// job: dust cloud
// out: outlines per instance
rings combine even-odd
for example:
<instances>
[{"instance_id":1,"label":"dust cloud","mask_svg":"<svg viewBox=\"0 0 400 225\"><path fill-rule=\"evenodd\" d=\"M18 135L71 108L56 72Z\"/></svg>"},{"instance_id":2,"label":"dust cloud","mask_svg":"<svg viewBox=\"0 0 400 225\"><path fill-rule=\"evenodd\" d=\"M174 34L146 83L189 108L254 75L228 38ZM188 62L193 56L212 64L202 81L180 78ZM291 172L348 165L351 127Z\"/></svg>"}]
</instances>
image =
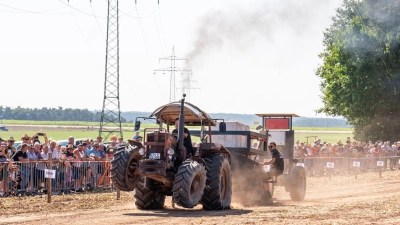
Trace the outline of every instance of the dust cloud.
<instances>
[{"instance_id":1,"label":"dust cloud","mask_svg":"<svg viewBox=\"0 0 400 225\"><path fill-rule=\"evenodd\" d=\"M334 8L339 7L343 0L306 0L302 1L290 0L281 1L275 0L268 1L250 1L226 4L223 9L211 11L203 15L198 21L191 49L185 54L185 58L188 59L187 69L193 70L195 73L208 65L216 63L213 59L218 51L232 52L232 60L247 60L255 56L261 49L267 58L263 60L274 60L273 65L277 68L285 68L292 64L293 61L304 58L304 51L309 51L317 46L315 42L315 34L321 34L321 42L317 44L322 44L322 38L327 15L334 15ZM187 73L182 75L182 82L181 86L183 93L188 93L196 80L192 75ZM239 74L231 74L232 77Z\"/></svg>"},{"instance_id":2,"label":"dust cloud","mask_svg":"<svg viewBox=\"0 0 400 225\"><path fill-rule=\"evenodd\" d=\"M228 43L232 46L241 50L245 50L249 48L254 48L255 41L274 42L284 35L291 35L300 36L314 29L314 24L318 24L318 18L323 15L332 11L332 5L339 5L343 0L305 0L303 1L291 0L285 1L270 1L246 2L246 5L228 5L225 10L212 11L203 16L199 22L196 34L196 38L193 42L193 49L187 53L185 57L189 60L190 66L195 69L201 65L204 58L213 51L218 49ZM313 43L301 43L302 45Z\"/></svg>"}]
</instances>

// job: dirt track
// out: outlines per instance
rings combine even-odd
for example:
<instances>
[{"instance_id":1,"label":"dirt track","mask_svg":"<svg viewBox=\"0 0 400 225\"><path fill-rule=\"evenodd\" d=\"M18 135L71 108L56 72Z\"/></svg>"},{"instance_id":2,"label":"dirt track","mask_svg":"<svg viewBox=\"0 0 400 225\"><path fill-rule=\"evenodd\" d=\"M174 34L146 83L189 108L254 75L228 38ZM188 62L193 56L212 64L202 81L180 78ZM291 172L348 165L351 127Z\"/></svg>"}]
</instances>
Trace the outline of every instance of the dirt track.
<instances>
[{"instance_id":1,"label":"dirt track","mask_svg":"<svg viewBox=\"0 0 400 225\"><path fill-rule=\"evenodd\" d=\"M24 222L28 224L102 224L106 223L111 224L400 224L400 171L387 171L383 173L383 178L379 178L378 173L374 172L359 175L357 180L352 176L334 176L330 181L328 177L321 177L309 178L306 199L302 202L294 202L290 200L289 194L284 191L283 187L277 187L274 196L274 205L261 207L255 206L242 206L233 202L233 209L224 211L202 211L200 206L191 210L179 208L173 209L170 203L170 198L167 198L165 210L143 211L135 209L133 202L124 205L110 206L99 209L84 209L77 211L46 214L46 212L41 213L40 216L31 214L7 217L0 217L0 224L20 223Z\"/></svg>"}]
</instances>

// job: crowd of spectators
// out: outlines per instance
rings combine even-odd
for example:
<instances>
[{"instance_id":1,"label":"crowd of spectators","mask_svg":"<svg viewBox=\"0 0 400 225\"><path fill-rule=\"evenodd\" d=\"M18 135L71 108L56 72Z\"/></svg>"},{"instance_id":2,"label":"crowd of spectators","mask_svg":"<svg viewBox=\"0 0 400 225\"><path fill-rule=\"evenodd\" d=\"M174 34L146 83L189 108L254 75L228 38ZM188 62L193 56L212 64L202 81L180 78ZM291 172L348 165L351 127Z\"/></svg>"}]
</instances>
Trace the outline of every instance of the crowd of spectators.
<instances>
[{"instance_id":1,"label":"crowd of spectators","mask_svg":"<svg viewBox=\"0 0 400 225\"><path fill-rule=\"evenodd\" d=\"M106 144L102 142L102 137L97 137L94 141L90 138L84 139L80 143L75 142L75 138L71 135L66 146L55 140L48 139L46 133L37 133L31 137L26 134L21 137L21 144L15 148L14 145L15 140L13 136L5 140L0 138L0 197L21 194L32 195L47 191L48 184L46 183L45 174L45 169L50 169L55 171L55 179L51 179L51 186L54 194L59 194L62 192L82 192L85 190L91 190L100 185L99 181L108 169L109 163L108 163L116 149L125 144L121 137L112 136L109 143ZM41 142L39 138L41 135L45 140ZM51 159L49 159L49 153L51 153Z\"/></svg>"},{"instance_id":2,"label":"crowd of spectators","mask_svg":"<svg viewBox=\"0 0 400 225\"><path fill-rule=\"evenodd\" d=\"M326 162L334 162L334 171L337 173L347 173L355 169L353 165L353 161L360 162L360 171L367 171L377 169L377 161L383 161L384 165L383 166L384 169L389 168L392 170L399 169L400 149L400 141L392 143L389 141L364 142L356 141L351 141L350 137L347 137L347 141L343 143L339 140L335 143L331 143L323 142L319 139L309 143L296 141L294 149L294 157L298 159L300 163L304 163L308 175L323 175L327 173L326 166Z\"/></svg>"}]
</instances>

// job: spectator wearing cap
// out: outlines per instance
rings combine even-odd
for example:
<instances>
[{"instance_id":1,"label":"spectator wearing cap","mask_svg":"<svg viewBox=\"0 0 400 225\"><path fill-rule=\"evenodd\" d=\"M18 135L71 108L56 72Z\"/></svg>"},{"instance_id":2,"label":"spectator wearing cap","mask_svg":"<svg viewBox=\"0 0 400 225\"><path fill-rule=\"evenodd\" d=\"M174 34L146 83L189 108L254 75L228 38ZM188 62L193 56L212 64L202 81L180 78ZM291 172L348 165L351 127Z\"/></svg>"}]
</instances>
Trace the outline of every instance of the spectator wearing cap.
<instances>
[{"instance_id":1,"label":"spectator wearing cap","mask_svg":"<svg viewBox=\"0 0 400 225\"><path fill-rule=\"evenodd\" d=\"M15 153L17 151L14 146L15 140L13 136L10 136L7 141L7 147L9 155L9 158L11 158Z\"/></svg>"},{"instance_id":2,"label":"spectator wearing cap","mask_svg":"<svg viewBox=\"0 0 400 225\"><path fill-rule=\"evenodd\" d=\"M26 134L24 134L21 138L22 143L17 147L17 150L21 150L22 145L25 144L30 144L31 138L31 137ZM21 171L22 173L22 169L21 167Z\"/></svg>"}]
</instances>

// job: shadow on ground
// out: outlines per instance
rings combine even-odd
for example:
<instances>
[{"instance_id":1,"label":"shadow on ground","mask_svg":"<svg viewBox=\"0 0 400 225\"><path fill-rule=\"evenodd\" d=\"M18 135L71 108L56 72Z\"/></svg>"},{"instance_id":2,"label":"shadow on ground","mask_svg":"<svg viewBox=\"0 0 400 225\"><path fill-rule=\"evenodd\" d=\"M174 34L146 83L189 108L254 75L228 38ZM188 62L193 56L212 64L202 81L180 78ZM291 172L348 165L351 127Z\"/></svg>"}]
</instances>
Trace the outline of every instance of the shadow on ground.
<instances>
[{"instance_id":1,"label":"shadow on ground","mask_svg":"<svg viewBox=\"0 0 400 225\"><path fill-rule=\"evenodd\" d=\"M239 209L223 210L213 211L187 209L165 209L161 210L148 210L131 213L122 214L125 216L148 216L155 217L153 216L166 217L202 217L219 216L240 215L247 214L252 212L252 210L243 210Z\"/></svg>"}]
</instances>

